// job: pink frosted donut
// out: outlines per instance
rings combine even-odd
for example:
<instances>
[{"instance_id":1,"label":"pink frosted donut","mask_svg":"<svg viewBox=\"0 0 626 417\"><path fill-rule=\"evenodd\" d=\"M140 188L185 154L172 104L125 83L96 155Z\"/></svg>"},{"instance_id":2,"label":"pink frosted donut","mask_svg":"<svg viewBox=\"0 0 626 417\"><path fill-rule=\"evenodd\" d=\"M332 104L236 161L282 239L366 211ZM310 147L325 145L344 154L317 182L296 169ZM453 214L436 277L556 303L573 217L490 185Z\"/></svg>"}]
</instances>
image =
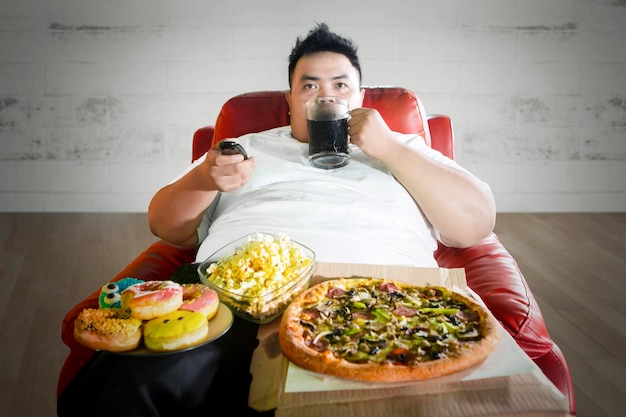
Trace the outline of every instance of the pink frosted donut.
<instances>
[{"instance_id":1,"label":"pink frosted donut","mask_svg":"<svg viewBox=\"0 0 626 417\"><path fill-rule=\"evenodd\" d=\"M146 282L132 285L124 290L121 294L121 303L123 309L129 309L133 317L143 320L148 320L165 315L177 310L181 305L183 301L183 291L181 285L172 281L148 281Z\"/></svg>"},{"instance_id":2,"label":"pink frosted donut","mask_svg":"<svg viewBox=\"0 0 626 417\"><path fill-rule=\"evenodd\" d=\"M180 310L195 311L202 313L207 319L211 319L216 314L219 304L218 294L213 290L207 286L202 284L182 284L183 292L183 302L179 309Z\"/></svg>"}]
</instances>

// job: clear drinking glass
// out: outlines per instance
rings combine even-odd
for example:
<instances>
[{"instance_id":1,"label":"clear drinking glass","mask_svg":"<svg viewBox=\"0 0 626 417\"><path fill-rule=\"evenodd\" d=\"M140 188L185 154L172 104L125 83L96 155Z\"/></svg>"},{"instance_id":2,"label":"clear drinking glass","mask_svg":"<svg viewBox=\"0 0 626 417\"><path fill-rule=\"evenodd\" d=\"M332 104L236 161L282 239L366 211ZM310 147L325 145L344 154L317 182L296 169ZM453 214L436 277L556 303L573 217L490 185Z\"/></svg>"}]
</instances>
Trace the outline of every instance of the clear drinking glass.
<instances>
[{"instance_id":1,"label":"clear drinking glass","mask_svg":"<svg viewBox=\"0 0 626 417\"><path fill-rule=\"evenodd\" d=\"M347 165L350 160L348 149L348 127L349 109L347 101L339 97L329 96L321 96L309 100L306 104L307 123L309 138L309 162L312 166L323 169L333 169Z\"/></svg>"}]
</instances>

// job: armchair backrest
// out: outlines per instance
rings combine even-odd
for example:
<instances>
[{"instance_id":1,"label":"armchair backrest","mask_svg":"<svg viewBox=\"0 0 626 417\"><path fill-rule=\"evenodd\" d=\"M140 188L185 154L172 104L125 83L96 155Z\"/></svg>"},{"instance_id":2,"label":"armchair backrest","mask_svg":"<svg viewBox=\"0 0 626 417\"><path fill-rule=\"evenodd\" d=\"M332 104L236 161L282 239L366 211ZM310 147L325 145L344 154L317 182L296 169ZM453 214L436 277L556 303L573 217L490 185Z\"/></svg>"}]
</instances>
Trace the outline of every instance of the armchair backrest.
<instances>
[{"instance_id":1,"label":"armchair backrest","mask_svg":"<svg viewBox=\"0 0 626 417\"><path fill-rule=\"evenodd\" d=\"M199 129L194 136L193 153L193 160L203 154L213 145L221 140L228 138L236 138L248 133L258 132L277 127L289 125L289 110L284 91L258 91L237 95L231 98L223 105L214 126L207 126ZM433 117L426 115L424 107L420 99L413 91L398 87L365 87L365 93L363 106L378 110L383 118L392 130L403 133L413 133L418 134L425 138L427 144L441 151L448 156L453 157L453 139L450 125L448 128L449 118L439 119L434 131L439 132L445 131L445 134L431 135L431 129L428 125L435 125Z\"/></svg>"},{"instance_id":2,"label":"armchair backrest","mask_svg":"<svg viewBox=\"0 0 626 417\"><path fill-rule=\"evenodd\" d=\"M242 94L229 99L223 106L215 124L215 129L213 143L226 138L235 138L247 133L257 132L289 124L288 106L285 97L285 91L262 91ZM426 137L430 144L430 135L425 127L426 117L421 101L413 92L402 88L390 87L366 87L363 106L377 109L385 120L392 130L404 133L417 133Z\"/></svg>"}]
</instances>

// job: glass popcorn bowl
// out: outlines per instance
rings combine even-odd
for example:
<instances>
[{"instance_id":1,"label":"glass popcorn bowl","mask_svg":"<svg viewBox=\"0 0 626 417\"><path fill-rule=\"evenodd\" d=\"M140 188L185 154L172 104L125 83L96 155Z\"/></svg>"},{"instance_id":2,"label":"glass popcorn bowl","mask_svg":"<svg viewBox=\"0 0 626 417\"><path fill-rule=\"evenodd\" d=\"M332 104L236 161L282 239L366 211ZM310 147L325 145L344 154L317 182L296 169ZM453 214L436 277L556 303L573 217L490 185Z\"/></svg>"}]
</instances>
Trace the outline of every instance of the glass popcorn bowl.
<instances>
[{"instance_id":1,"label":"glass popcorn bowl","mask_svg":"<svg viewBox=\"0 0 626 417\"><path fill-rule=\"evenodd\" d=\"M284 234L254 233L233 241L216 252L199 265L197 269L201 281L217 292L219 299L231 309L235 315L250 321L260 324L269 322L281 315L293 299L308 287L316 265L314 252L306 246L292 240Z\"/></svg>"}]
</instances>

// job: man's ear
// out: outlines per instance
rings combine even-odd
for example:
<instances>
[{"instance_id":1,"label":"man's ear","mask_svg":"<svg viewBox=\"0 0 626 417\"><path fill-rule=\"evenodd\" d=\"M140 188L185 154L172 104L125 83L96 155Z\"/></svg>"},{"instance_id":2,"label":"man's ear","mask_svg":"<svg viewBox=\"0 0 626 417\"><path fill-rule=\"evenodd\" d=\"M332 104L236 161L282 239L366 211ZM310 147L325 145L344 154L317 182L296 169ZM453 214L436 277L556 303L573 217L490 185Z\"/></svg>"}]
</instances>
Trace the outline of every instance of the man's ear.
<instances>
[{"instance_id":1,"label":"man's ear","mask_svg":"<svg viewBox=\"0 0 626 417\"><path fill-rule=\"evenodd\" d=\"M364 89L366 88L360 88L361 100L363 102L366 90Z\"/></svg>"},{"instance_id":2,"label":"man's ear","mask_svg":"<svg viewBox=\"0 0 626 417\"><path fill-rule=\"evenodd\" d=\"M289 108L290 111L291 107L291 91L289 90L285 92L285 98L288 104ZM289 113L290 115L290 112Z\"/></svg>"}]
</instances>

